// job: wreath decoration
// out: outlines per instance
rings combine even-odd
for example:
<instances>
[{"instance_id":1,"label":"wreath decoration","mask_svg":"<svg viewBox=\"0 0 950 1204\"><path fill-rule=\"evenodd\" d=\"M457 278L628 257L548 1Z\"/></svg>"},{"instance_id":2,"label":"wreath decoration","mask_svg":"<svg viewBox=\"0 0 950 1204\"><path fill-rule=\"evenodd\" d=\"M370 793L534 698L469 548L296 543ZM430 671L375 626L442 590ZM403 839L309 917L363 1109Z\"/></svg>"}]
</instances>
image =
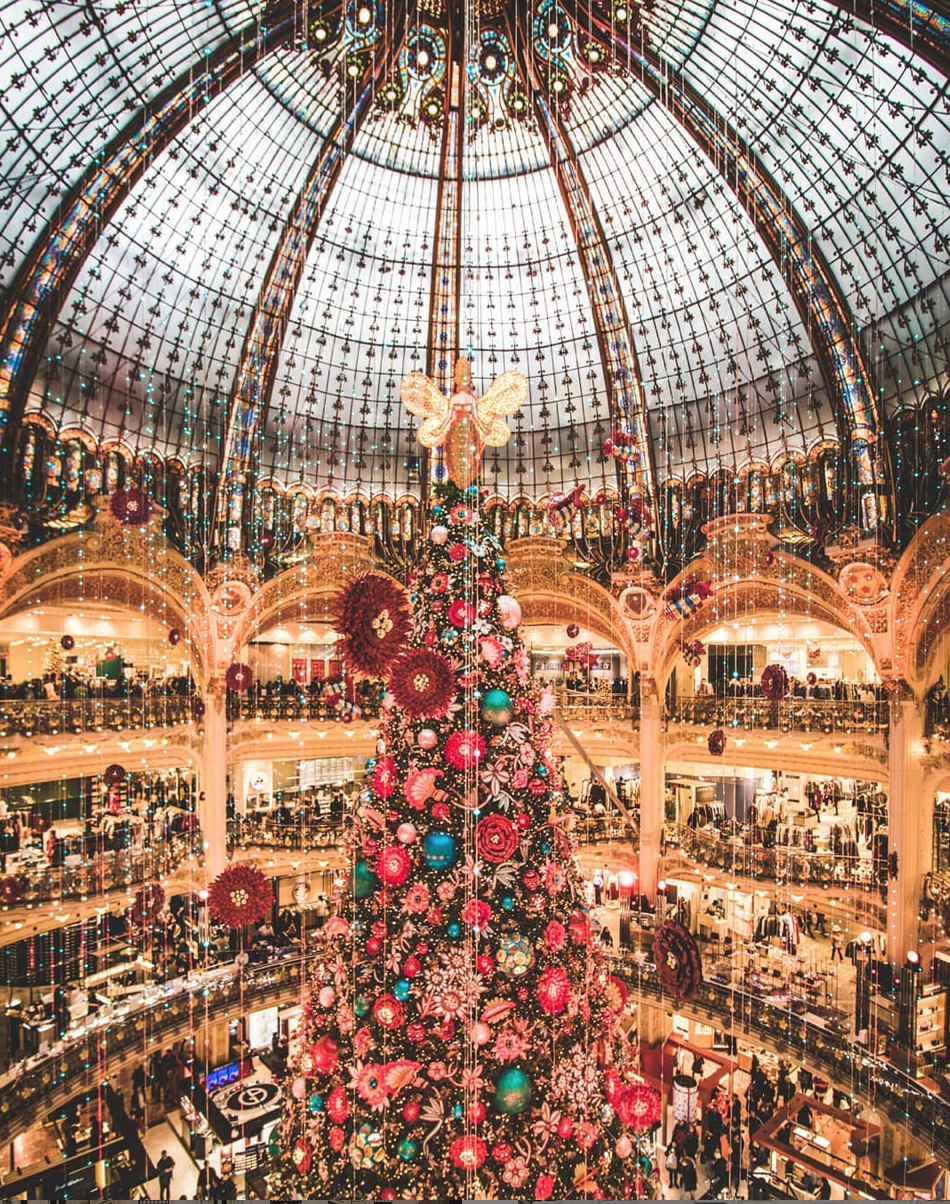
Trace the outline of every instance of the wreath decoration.
<instances>
[{"instance_id":1,"label":"wreath decoration","mask_svg":"<svg viewBox=\"0 0 950 1204\"><path fill-rule=\"evenodd\" d=\"M227 688L235 692L242 693L247 691L253 683L253 672L249 666L241 662L233 662L228 668L225 678Z\"/></svg>"},{"instance_id":2,"label":"wreath decoration","mask_svg":"<svg viewBox=\"0 0 950 1204\"><path fill-rule=\"evenodd\" d=\"M131 919L138 925L147 926L153 922L164 908L166 899L165 892L160 883L154 882L141 886L136 893L131 910Z\"/></svg>"},{"instance_id":3,"label":"wreath decoration","mask_svg":"<svg viewBox=\"0 0 950 1204\"><path fill-rule=\"evenodd\" d=\"M411 631L411 617L405 593L393 580L378 573L367 573L346 585L337 595L333 619L334 627L342 637L341 650L344 660L357 672L372 677L386 677L392 661L401 653L407 642Z\"/></svg>"},{"instance_id":4,"label":"wreath decoration","mask_svg":"<svg viewBox=\"0 0 950 1204\"><path fill-rule=\"evenodd\" d=\"M109 500L112 513L117 520L127 526L142 526L147 523L152 514L154 507L151 498L139 486L132 485L118 489Z\"/></svg>"},{"instance_id":5,"label":"wreath decoration","mask_svg":"<svg viewBox=\"0 0 950 1204\"><path fill-rule=\"evenodd\" d=\"M653 944L653 959L656 965L658 977L663 990L678 1000L684 1001L692 999L703 981L702 960L695 938L683 925L673 921L665 921L656 931Z\"/></svg>"},{"instance_id":6,"label":"wreath decoration","mask_svg":"<svg viewBox=\"0 0 950 1204\"><path fill-rule=\"evenodd\" d=\"M788 692L789 685L787 672L780 664L770 664L763 670L760 681L763 696L770 701L779 701L785 697Z\"/></svg>"},{"instance_id":7,"label":"wreath decoration","mask_svg":"<svg viewBox=\"0 0 950 1204\"><path fill-rule=\"evenodd\" d=\"M710 754L717 757L722 756L726 747L727 739L724 730L720 728L713 731L709 734L707 745Z\"/></svg>"},{"instance_id":8,"label":"wreath decoration","mask_svg":"<svg viewBox=\"0 0 950 1204\"><path fill-rule=\"evenodd\" d=\"M255 866L245 863L238 863L227 868L213 881L209 893L209 908L212 918L233 929L254 923L265 918L270 910L273 902L273 893L270 881L264 873Z\"/></svg>"}]
</instances>

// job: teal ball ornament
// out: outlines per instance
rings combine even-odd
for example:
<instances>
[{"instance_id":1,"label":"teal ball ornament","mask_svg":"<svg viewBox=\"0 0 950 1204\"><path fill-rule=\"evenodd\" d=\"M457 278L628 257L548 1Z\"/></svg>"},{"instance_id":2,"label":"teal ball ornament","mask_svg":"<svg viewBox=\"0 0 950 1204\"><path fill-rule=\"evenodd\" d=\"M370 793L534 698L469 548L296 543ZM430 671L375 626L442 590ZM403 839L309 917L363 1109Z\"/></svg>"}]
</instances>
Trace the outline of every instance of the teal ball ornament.
<instances>
[{"instance_id":1,"label":"teal ball ornament","mask_svg":"<svg viewBox=\"0 0 950 1204\"><path fill-rule=\"evenodd\" d=\"M456 1103L453 1108L453 1117L456 1119L462 1119L464 1112L463 1107L461 1103Z\"/></svg>"},{"instance_id":2,"label":"teal ball ornament","mask_svg":"<svg viewBox=\"0 0 950 1204\"><path fill-rule=\"evenodd\" d=\"M455 863L457 855L457 843L455 837L445 832L435 831L429 833L425 838L423 844L423 854L427 864L431 868L437 870L446 870L451 868Z\"/></svg>"},{"instance_id":3,"label":"teal ball ornament","mask_svg":"<svg viewBox=\"0 0 950 1204\"><path fill-rule=\"evenodd\" d=\"M377 886L377 878L365 860L359 860L355 865L350 876L350 891L357 900L363 900L372 894Z\"/></svg>"},{"instance_id":4,"label":"teal ball ornament","mask_svg":"<svg viewBox=\"0 0 950 1204\"><path fill-rule=\"evenodd\" d=\"M461 935L461 926L457 923L453 922L448 925L447 930L448 936L453 940L458 940Z\"/></svg>"},{"instance_id":5,"label":"teal ball ornament","mask_svg":"<svg viewBox=\"0 0 950 1204\"><path fill-rule=\"evenodd\" d=\"M317 1093L313 1093L310 1097L309 1102L309 1108L310 1112L316 1114L323 1110L324 1102L323 1097Z\"/></svg>"},{"instance_id":6,"label":"teal ball ornament","mask_svg":"<svg viewBox=\"0 0 950 1204\"><path fill-rule=\"evenodd\" d=\"M353 1006L357 1016L362 1017L370 1010L370 1000L364 995L358 995Z\"/></svg>"},{"instance_id":7,"label":"teal ball ornament","mask_svg":"<svg viewBox=\"0 0 950 1204\"><path fill-rule=\"evenodd\" d=\"M371 773L375 769L377 762L376 757L371 757L366 760L364 767L367 773Z\"/></svg>"},{"instance_id":8,"label":"teal ball ornament","mask_svg":"<svg viewBox=\"0 0 950 1204\"><path fill-rule=\"evenodd\" d=\"M517 1067L511 1067L502 1072L496 1083L494 1098L496 1108L501 1112L508 1115L517 1115L526 1109L530 1104L532 1089L530 1080L523 1070Z\"/></svg>"},{"instance_id":9,"label":"teal ball ornament","mask_svg":"<svg viewBox=\"0 0 950 1204\"><path fill-rule=\"evenodd\" d=\"M505 559L500 557L496 559L495 564L496 570L500 572L504 571L506 567L506 563Z\"/></svg>"},{"instance_id":10,"label":"teal ball ornament","mask_svg":"<svg viewBox=\"0 0 950 1204\"><path fill-rule=\"evenodd\" d=\"M511 721L513 714L513 709L511 697L505 690L498 688L492 688L485 693L481 701L481 716L488 722L495 726L500 727L507 725Z\"/></svg>"},{"instance_id":11,"label":"teal ball ornament","mask_svg":"<svg viewBox=\"0 0 950 1204\"><path fill-rule=\"evenodd\" d=\"M404 1002L409 998L411 991L410 982L406 979L398 979L394 986L393 993L399 1001Z\"/></svg>"},{"instance_id":12,"label":"teal ball ornament","mask_svg":"<svg viewBox=\"0 0 950 1204\"><path fill-rule=\"evenodd\" d=\"M401 1141L397 1150L399 1158L405 1162L411 1162L415 1157L418 1150L418 1145L414 1140L407 1138Z\"/></svg>"},{"instance_id":13,"label":"teal ball ornament","mask_svg":"<svg viewBox=\"0 0 950 1204\"><path fill-rule=\"evenodd\" d=\"M502 908L506 911L512 911L514 908L514 899L508 895L502 898Z\"/></svg>"}]
</instances>

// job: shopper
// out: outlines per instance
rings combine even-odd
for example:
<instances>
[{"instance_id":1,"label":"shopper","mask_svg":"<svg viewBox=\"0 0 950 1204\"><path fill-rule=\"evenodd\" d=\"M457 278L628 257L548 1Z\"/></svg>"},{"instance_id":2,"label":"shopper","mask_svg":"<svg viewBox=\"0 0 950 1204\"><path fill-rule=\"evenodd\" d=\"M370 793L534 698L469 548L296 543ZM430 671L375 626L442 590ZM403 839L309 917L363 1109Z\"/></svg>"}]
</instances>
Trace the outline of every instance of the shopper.
<instances>
[{"instance_id":1,"label":"shopper","mask_svg":"<svg viewBox=\"0 0 950 1204\"><path fill-rule=\"evenodd\" d=\"M170 1201L170 1191L172 1175L175 1165L174 1161L165 1149L163 1149L157 1166L159 1185L159 1201Z\"/></svg>"},{"instance_id":2,"label":"shopper","mask_svg":"<svg viewBox=\"0 0 950 1204\"><path fill-rule=\"evenodd\" d=\"M843 962L844 958L842 949L843 943L843 938L841 930L838 925L834 925L832 929L831 940L831 961L834 962L836 955L839 961Z\"/></svg>"},{"instance_id":3,"label":"shopper","mask_svg":"<svg viewBox=\"0 0 950 1204\"><path fill-rule=\"evenodd\" d=\"M669 1185L676 1188L679 1184L679 1162L677 1156L675 1144L671 1142L667 1150L666 1163L665 1163L668 1174Z\"/></svg>"},{"instance_id":4,"label":"shopper","mask_svg":"<svg viewBox=\"0 0 950 1204\"><path fill-rule=\"evenodd\" d=\"M698 1178L695 1163L689 1158L685 1158L680 1168L681 1180L682 1198L687 1199L694 1200L697 1187Z\"/></svg>"},{"instance_id":5,"label":"shopper","mask_svg":"<svg viewBox=\"0 0 950 1204\"><path fill-rule=\"evenodd\" d=\"M604 882L604 876L602 871L599 869L595 871L592 881L594 892L595 902L595 906L599 907L602 905Z\"/></svg>"}]
</instances>

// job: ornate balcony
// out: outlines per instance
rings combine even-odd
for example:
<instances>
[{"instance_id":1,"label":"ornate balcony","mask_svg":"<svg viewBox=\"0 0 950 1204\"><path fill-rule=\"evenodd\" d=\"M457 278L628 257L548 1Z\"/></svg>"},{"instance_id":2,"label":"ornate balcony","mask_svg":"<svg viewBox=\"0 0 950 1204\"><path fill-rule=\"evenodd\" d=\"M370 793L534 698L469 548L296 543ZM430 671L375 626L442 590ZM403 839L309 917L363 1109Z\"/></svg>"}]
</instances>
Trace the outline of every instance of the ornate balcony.
<instances>
[{"instance_id":1,"label":"ornate balcony","mask_svg":"<svg viewBox=\"0 0 950 1204\"><path fill-rule=\"evenodd\" d=\"M887 731L889 718L887 701L856 701L818 700L790 697L776 703L759 696L724 698L700 695L677 699L666 715L670 723L690 724L704 728L732 728L747 731L800 732L824 735L875 736Z\"/></svg>"},{"instance_id":2,"label":"ornate balcony","mask_svg":"<svg viewBox=\"0 0 950 1204\"><path fill-rule=\"evenodd\" d=\"M0 737L22 736L26 738L112 731L125 731L178 725L190 722L193 717L193 699L191 695L161 695L152 697L146 696L124 698L95 698L64 700L30 700L0 699Z\"/></svg>"}]
</instances>

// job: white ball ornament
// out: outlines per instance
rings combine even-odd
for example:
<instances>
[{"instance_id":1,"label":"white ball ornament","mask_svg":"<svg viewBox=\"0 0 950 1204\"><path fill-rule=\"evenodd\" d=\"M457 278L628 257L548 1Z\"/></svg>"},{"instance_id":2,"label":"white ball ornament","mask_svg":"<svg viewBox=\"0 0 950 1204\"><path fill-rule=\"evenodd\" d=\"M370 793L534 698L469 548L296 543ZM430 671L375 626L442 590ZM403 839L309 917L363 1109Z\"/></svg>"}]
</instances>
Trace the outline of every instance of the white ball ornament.
<instances>
[{"instance_id":1,"label":"white ball ornament","mask_svg":"<svg viewBox=\"0 0 950 1204\"><path fill-rule=\"evenodd\" d=\"M397 840L404 845L408 845L414 842L417 837L417 829L412 823L401 823L396 831Z\"/></svg>"},{"instance_id":2,"label":"white ball ornament","mask_svg":"<svg viewBox=\"0 0 950 1204\"><path fill-rule=\"evenodd\" d=\"M615 1151L619 1159L625 1159L630 1156L632 1149L632 1144L630 1138L623 1134L617 1141L615 1147Z\"/></svg>"},{"instance_id":3,"label":"white ball ornament","mask_svg":"<svg viewBox=\"0 0 950 1204\"><path fill-rule=\"evenodd\" d=\"M292 1094L295 1099L303 1099L306 1093L307 1087L306 1080L303 1078L298 1078L293 1081L292 1088Z\"/></svg>"},{"instance_id":4,"label":"white ball ornament","mask_svg":"<svg viewBox=\"0 0 950 1204\"><path fill-rule=\"evenodd\" d=\"M320 1006L324 1008L329 1008L334 1002L336 995L334 988L329 986L325 986L320 990L318 998Z\"/></svg>"},{"instance_id":5,"label":"white ball ornament","mask_svg":"<svg viewBox=\"0 0 950 1204\"><path fill-rule=\"evenodd\" d=\"M430 537L433 543L437 545L443 545L448 538L449 532L447 527L440 525L435 525L430 532Z\"/></svg>"},{"instance_id":6,"label":"white ball ornament","mask_svg":"<svg viewBox=\"0 0 950 1204\"><path fill-rule=\"evenodd\" d=\"M471 1039L477 1046L482 1046L488 1043L491 1037L491 1031L487 1023L481 1021L477 1021L472 1025L471 1032Z\"/></svg>"},{"instance_id":7,"label":"white ball ornament","mask_svg":"<svg viewBox=\"0 0 950 1204\"><path fill-rule=\"evenodd\" d=\"M522 610L518 600L508 595L500 595L497 600L497 604L502 627L507 630L512 630L518 626L522 619Z\"/></svg>"},{"instance_id":8,"label":"white ball ornament","mask_svg":"<svg viewBox=\"0 0 950 1204\"><path fill-rule=\"evenodd\" d=\"M420 731L417 736L417 744L423 749L430 750L436 746L438 738L437 734L432 728L425 728Z\"/></svg>"}]
</instances>

